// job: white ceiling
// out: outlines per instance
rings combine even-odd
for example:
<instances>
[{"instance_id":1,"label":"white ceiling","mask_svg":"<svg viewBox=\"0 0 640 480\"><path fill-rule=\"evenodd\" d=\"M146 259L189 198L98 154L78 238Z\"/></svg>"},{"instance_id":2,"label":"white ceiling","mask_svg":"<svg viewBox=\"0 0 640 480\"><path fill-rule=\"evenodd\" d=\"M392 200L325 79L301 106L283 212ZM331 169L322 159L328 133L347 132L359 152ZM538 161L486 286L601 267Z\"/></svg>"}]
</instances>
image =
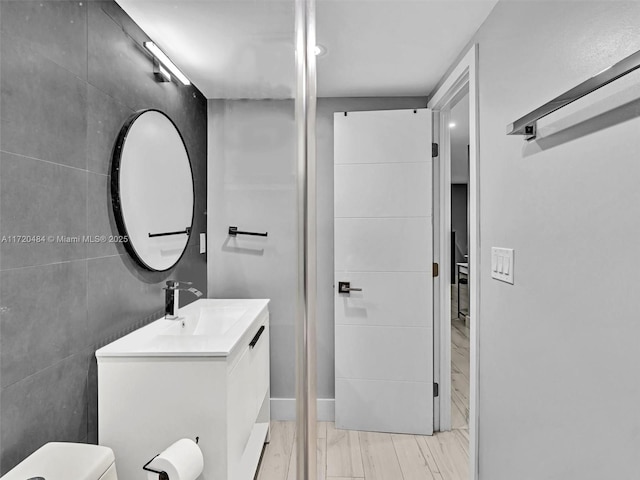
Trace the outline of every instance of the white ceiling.
<instances>
[{"instance_id":1,"label":"white ceiling","mask_svg":"<svg viewBox=\"0 0 640 480\"><path fill-rule=\"evenodd\" d=\"M491 11L497 0L317 0L317 42L327 48L327 53L318 58L318 95L325 97L354 96L427 96ZM294 22L294 0L116 0L123 8L208 98L292 98L295 91Z\"/></svg>"}]
</instances>

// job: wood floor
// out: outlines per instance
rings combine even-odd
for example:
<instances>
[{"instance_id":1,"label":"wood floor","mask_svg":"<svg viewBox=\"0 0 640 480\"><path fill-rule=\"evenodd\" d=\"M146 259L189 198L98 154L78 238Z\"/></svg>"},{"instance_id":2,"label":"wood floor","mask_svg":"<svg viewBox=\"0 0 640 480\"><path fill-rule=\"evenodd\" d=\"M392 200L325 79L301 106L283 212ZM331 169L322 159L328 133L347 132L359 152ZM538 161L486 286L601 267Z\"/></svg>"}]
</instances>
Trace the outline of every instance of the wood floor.
<instances>
[{"instance_id":1,"label":"wood floor","mask_svg":"<svg viewBox=\"0 0 640 480\"><path fill-rule=\"evenodd\" d=\"M469 376L469 331L463 319L457 319L456 291L453 289L452 322L452 432L436 432L433 436L422 436L343 430L336 429L333 422L318 422L317 446L318 480L469 480L469 440L468 436ZM257 480L296 480L295 449L295 422L274 421L271 425L271 440L265 449L257 476ZM465 291L461 289L461 303L466 300Z\"/></svg>"},{"instance_id":2,"label":"wood floor","mask_svg":"<svg viewBox=\"0 0 640 480\"><path fill-rule=\"evenodd\" d=\"M469 319L463 316L457 317L457 295L456 287L452 287L451 330L452 343L451 356L452 386L452 429L468 429L469 403L470 373L470 332L468 326ZM463 306L462 311L468 311L468 285L461 285L460 302Z\"/></svg>"}]
</instances>

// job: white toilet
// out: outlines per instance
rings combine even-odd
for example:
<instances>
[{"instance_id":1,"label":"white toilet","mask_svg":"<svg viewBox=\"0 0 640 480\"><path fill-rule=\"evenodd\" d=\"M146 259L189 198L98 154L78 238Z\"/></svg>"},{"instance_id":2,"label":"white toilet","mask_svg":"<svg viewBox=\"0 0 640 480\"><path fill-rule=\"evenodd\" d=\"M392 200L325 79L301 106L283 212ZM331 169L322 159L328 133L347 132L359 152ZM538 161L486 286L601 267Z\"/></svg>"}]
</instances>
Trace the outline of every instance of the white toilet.
<instances>
[{"instance_id":1,"label":"white toilet","mask_svg":"<svg viewBox=\"0 0 640 480\"><path fill-rule=\"evenodd\" d=\"M86 444L53 442L46 444L32 454L6 474L0 478L0 480L27 480L39 477L46 480L117 480L114 453L109 447Z\"/></svg>"}]
</instances>

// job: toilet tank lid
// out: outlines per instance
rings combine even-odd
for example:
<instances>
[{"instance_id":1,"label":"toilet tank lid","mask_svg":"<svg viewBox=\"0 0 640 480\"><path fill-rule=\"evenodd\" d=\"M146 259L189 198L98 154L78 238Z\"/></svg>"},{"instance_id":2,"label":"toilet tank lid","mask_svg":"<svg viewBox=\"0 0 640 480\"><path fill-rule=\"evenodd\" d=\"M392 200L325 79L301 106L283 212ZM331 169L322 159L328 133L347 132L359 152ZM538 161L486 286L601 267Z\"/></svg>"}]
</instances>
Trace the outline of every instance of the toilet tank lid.
<instances>
[{"instance_id":1,"label":"toilet tank lid","mask_svg":"<svg viewBox=\"0 0 640 480\"><path fill-rule=\"evenodd\" d=\"M42 477L46 480L98 480L114 462L114 453L109 447L86 444L59 442L52 442L44 445L7 473L0 480L25 480L34 477Z\"/></svg>"}]
</instances>

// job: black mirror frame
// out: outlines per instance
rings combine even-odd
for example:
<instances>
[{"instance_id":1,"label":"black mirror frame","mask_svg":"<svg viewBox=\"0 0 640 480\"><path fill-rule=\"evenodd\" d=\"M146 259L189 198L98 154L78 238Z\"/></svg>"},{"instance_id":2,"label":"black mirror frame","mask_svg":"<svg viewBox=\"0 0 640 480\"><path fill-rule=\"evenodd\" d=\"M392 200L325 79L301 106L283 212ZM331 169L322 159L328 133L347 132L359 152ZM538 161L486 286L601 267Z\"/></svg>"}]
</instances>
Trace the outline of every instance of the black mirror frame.
<instances>
[{"instance_id":1,"label":"black mirror frame","mask_svg":"<svg viewBox=\"0 0 640 480\"><path fill-rule=\"evenodd\" d=\"M188 249L193 231L193 226L195 215L196 192L192 164L186 143L180 131L174 121L164 112L158 109L151 108L137 111L126 120L119 133L112 154L111 179L110 184L111 196L115 222L120 235L129 238L123 214L120 196L120 170L122 158L122 152L130 129L134 122L143 114L151 111L160 113L168 119L174 127L180 138L184 147L187 156L191 177L193 196L191 217L191 221L188 228L187 241L183 250L179 257L172 265L165 269L159 270L147 264L140 256L136 250L134 245L129 241L123 242L126 250L139 265L148 270L155 272L165 272L174 268L180 261Z\"/></svg>"}]
</instances>

